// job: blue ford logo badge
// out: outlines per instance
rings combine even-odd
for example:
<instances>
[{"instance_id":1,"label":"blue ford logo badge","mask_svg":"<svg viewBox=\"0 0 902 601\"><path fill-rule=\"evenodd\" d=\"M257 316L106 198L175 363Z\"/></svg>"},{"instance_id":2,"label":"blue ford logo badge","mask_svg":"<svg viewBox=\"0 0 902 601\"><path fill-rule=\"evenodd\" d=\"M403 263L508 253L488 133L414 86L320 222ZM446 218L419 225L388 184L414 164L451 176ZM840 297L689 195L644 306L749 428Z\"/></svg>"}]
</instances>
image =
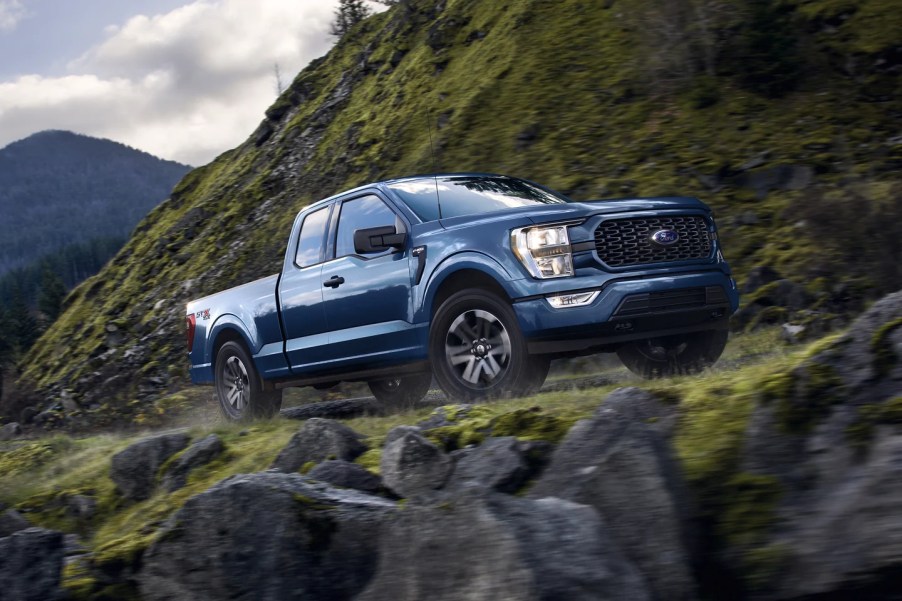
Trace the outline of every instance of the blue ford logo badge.
<instances>
[{"instance_id":1,"label":"blue ford logo badge","mask_svg":"<svg viewBox=\"0 0 902 601\"><path fill-rule=\"evenodd\" d=\"M678 232L670 229L664 229L656 232L651 236L652 241L657 244L663 246L668 246L675 243L679 240L679 236Z\"/></svg>"}]
</instances>

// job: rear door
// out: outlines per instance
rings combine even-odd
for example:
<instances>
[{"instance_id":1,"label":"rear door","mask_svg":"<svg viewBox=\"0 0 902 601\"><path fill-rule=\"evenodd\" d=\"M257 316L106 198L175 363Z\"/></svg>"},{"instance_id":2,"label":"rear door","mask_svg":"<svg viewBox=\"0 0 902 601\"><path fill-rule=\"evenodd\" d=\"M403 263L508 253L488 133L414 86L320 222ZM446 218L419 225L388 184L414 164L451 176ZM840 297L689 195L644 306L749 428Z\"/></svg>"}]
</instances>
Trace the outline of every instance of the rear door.
<instances>
[{"instance_id":1,"label":"rear door","mask_svg":"<svg viewBox=\"0 0 902 601\"><path fill-rule=\"evenodd\" d=\"M328 359L331 367L352 367L364 369L402 360L417 346L411 317L412 305L411 295L410 242L403 248L365 254L355 252L353 237L356 230L384 226L394 226L397 232L409 232L409 225L391 205L374 190L342 201L335 209L339 213L334 234L334 257L322 265L323 303L329 330Z\"/></svg>"},{"instance_id":2,"label":"rear door","mask_svg":"<svg viewBox=\"0 0 902 601\"><path fill-rule=\"evenodd\" d=\"M327 358L328 330L323 303L323 288L321 276L331 212L333 205L328 205L306 215L292 245L295 250L293 261L286 260L278 290L285 338L286 353L292 372L301 373L313 371Z\"/></svg>"}]
</instances>

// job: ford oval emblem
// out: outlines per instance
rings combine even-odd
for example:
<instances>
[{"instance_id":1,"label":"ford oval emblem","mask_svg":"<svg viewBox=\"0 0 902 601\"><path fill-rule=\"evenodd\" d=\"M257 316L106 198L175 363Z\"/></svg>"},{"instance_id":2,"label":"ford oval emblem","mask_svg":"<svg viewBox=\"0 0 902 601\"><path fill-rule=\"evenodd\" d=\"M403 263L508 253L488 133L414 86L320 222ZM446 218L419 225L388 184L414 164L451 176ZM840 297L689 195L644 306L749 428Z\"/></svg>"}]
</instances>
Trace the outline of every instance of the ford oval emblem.
<instances>
[{"instance_id":1,"label":"ford oval emblem","mask_svg":"<svg viewBox=\"0 0 902 601\"><path fill-rule=\"evenodd\" d=\"M669 229L663 229L652 234L651 239L654 243L663 246L668 246L676 243L679 239L679 235L677 231Z\"/></svg>"}]
</instances>

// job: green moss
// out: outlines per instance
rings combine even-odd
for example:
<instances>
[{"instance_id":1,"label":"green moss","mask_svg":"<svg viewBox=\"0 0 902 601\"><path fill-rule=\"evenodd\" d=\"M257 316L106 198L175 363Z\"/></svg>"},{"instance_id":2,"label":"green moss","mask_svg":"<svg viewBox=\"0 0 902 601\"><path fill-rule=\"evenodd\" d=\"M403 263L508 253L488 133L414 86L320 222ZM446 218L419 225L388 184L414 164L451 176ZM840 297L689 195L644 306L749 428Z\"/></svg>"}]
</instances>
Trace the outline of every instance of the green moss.
<instances>
[{"instance_id":1,"label":"green moss","mask_svg":"<svg viewBox=\"0 0 902 601\"><path fill-rule=\"evenodd\" d=\"M567 420L543 413L542 407L533 407L528 409L521 409L500 415L490 422L492 436L514 436L523 440L538 440L556 443L563 439L573 424L575 420Z\"/></svg>"},{"instance_id":2,"label":"green moss","mask_svg":"<svg viewBox=\"0 0 902 601\"><path fill-rule=\"evenodd\" d=\"M72 447L67 437L57 437L51 439L25 444L7 451L0 452L0 477L7 477L31 471L51 461L61 453Z\"/></svg>"},{"instance_id":3,"label":"green moss","mask_svg":"<svg viewBox=\"0 0 902 601\"><path fill-rule=\"evenodd\" d=\"M88 601L99 588L99 584L96 578L91 572L87 564L82 561L77 560L68 562L64 565L61 580L61 586L66 592L69 598L75 601Z\"/></svg>"},{"instance_id":4,"label":"green moss","mask_svg":"<svg viewBox=\"0 0 902 601\"><path fill-rule=\"evenodd\" d=\"M759 591L772 587L778 580L787 567L787 563L791 556L791 550L784 544L770 544L748 550L743 554L742 561L744 570L742 576L750 589Z\"/></svg>"},{"instance_id":5,"label":"green moss","mask_svg":"<svg viewBox=\"0 0 902 601\"><path fill-rule=\"evenodd\" d=\"M362 466L368 470L376 474L380 474L380 465L382 450L381 444L378 446L373 446L355 459L355 463Z\"/></svg>"},{"instance_id":6,"label":"green moss","mask_svg":"<svg viewBox=\"0 0 902 601\"><path fill-rule=\"evenodd\" d=\"M728 503L720 516L718 527L719 534L734 547L744 547L758 544L765 540L776 519L776 507L783 490L775 477L746 473L740 473L733 476L726 485Z\"/></svg>"},{"instance_id":7,"label":"green moss","mask_svg":"<svg viewBox=\"0 0 902 601\"><path fill-rule=\"evenodd\" d=\"M874 368L879 376L884 376L889 372L899 359L896 354L891 343L890 336L897 328L902 327L902 316L883 325L874 332L871 342L871 351L873 354L873 362Z\"/></svg>"},{"instance_id":8,"label":"green moss","mask_svg":"<svg viewBox=\"0 0 902 601\"><path fill-rule=\"evenodd\" d=\"M314 468L318 463L314 461L308 461L301 466L300 470L299 470L301 474L306 474Z\"/></svg>"},{"instance_id":9,"label":"green moss","mask_svg":"<svg viewBox=\"0 0 902 601\"><path fill-rule=\"evenodd\" d=\"M832 367L812 359L807 361L792 371L779 373L768 378L763 385L763 401L768 402L773 401L778 422L785 432L800 434L806 433L829 414L835 404L841 400L842 381Z\"/></svg>"},{"instance_id":10,"label":"green moss","mask_svg":"<svg viewBox=\"0 0 902 601\"><path fill-rule=\"evenodd\" d=\"M902 395L889 400L883 403L862 405L858 409L857 419L846 428L846 438L852 446L862 452L866 452L873 438L873 433L876 426L887 424L902 424Z\"/></svg>"}]
</instances>

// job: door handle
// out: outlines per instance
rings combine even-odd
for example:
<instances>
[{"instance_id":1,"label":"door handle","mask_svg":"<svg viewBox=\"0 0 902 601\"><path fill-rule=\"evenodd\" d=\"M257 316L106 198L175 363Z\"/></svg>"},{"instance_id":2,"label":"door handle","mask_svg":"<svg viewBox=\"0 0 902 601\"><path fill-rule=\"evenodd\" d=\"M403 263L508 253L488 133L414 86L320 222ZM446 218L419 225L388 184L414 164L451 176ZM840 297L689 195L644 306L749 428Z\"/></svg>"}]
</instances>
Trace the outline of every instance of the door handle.
<instances>
[{"instance_id":1,"label":"door handle","mask_svg":"<svg viewBox=\"0 0 902 601\"><path fill-rule=\"evenodd\" d=\"M332 288L336 288L345 282L345 278L338 276L334 276L323 283L324 286Z\"/></svg>"}]
</instances>

